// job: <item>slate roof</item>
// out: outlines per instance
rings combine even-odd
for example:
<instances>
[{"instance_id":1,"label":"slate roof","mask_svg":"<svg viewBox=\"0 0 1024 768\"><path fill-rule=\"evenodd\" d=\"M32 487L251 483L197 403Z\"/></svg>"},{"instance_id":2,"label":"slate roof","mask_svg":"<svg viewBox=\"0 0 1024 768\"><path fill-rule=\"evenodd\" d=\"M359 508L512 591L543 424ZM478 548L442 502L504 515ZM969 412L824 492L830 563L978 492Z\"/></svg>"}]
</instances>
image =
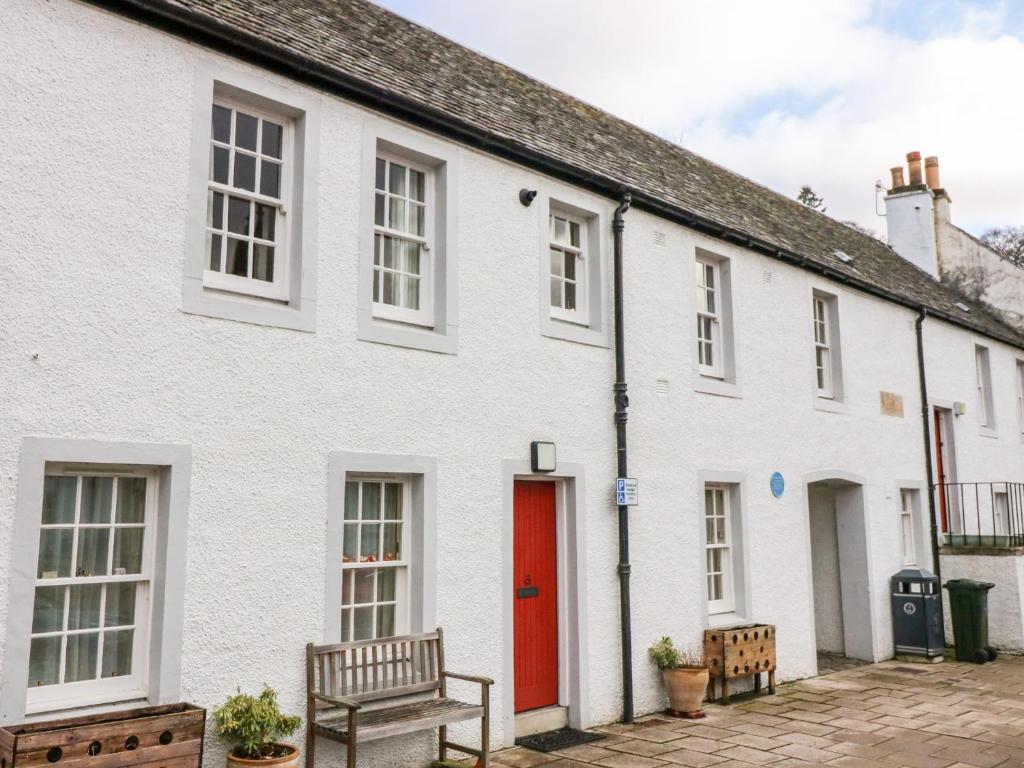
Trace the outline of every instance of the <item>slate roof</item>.
<instances>
[{"instance_id":1,"label":"slate roof","mask_svg":"<svg viewBox=\"0 0 1024 768\"><path fill-rule=\"evenodd\" d=\"M255 48L310 63L313 72L335 73L346 80L366 84L368 92L394 95L491 138L494 147L514 147L606 182L635 191L640 199L755 240L764 252L785 251L784 257L812 269L823 267L863 289L879 292L900 303L926 306L932 313L1023 348L1024 336L999 320L990 310L942 285L891 251L885 244L642 129L363 0L94 0L98 4L142 17L154 11L172 20L169 28L182 34L181 23L215 29L212 36L199 42L230 38L239 52ZM837 249L855 258L849 265L835 256ZM972 307L968 314L954 308L957 301Z\"/></svg>"}]
</instances>

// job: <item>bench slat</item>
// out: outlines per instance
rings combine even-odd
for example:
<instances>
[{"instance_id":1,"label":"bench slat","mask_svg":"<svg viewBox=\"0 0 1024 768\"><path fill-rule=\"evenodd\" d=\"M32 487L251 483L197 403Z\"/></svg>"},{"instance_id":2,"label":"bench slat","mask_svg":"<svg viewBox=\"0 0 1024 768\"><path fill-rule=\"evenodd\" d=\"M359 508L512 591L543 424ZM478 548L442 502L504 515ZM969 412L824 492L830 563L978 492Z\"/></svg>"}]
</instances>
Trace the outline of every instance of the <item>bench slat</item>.
<instances>
[{"instance_id":1,"label":"bench slat","mask_svg":"<svg viewBox=\"0 0 1024 768\"><path fill-rule=\"evenodd\" d=\"M484 707L448 699L432 699L430 700L360 713L356 735L356 742L370 741L482 717ZM340 715L336 717L326 717L317 721L315 729L328 732L332 736L344 738L347 734L348 716Z\"/></svg>"}]
</instances>

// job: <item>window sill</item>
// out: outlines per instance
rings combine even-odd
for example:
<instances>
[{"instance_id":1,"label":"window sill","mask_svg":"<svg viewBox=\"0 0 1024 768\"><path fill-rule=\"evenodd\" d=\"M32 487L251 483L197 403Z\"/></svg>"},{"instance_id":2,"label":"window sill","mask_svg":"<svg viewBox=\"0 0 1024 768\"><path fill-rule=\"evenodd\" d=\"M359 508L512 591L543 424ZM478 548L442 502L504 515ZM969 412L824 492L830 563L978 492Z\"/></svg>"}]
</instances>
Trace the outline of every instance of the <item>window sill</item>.
<instances>
[{"instance_id":1,"label":"window sill","mask_svg":"<svg viewBox=\"0 0 1024 768\"><path fill-rule=\"evenodd\" d=\"M730 626L736 624L740 624L749 623L747 619L741 616L734 611L712 614L708 614L708 628L718 628Z\"/></svg>"},{"instance_id":2,"label":"window sill","mask_svg":"<svg viewBox=\"0 0 1024 768\"><path fill-rule=\"evenodd\" d=\"M549 315L545 315L541 317L540 331L542 336L598 347L609 348L610 342L607 332L603 329L590 326L571 320L565 320Z\"/></svg>"},{"instance_id":3,"label":"window sill","mask_svg":"<svg viewBox=\"0 0 1024 768\"><path fill-rule=\"evenodd\" d=\"M695 375L693 387L696 392L718 396L734 398L742 398L742 388L736 383L699 374Z\"/></svg>"},{"instance_id":4,"label":"window sill","mask_svg":"<svg viewBox=\"0 0 1024 768\"><path fill-rule=\"evenodd\" d=\"M813 404L813 408L818 411L823 412L847 415L849 412L849 406L844 402L829 398L824 398L819 396L815 396Z\"/></svg>"},{"instance_id":5,"label":"window sill","mask_svg":"<svg viewBox=\"0 0 1024 768\"><path fill-rule=\"evenodd\" d=\"M992 439L998 439L999 437L998 431L994 428L985 426L979 426L979 434L980 436Z\"/></svg>"},{"instance_id":6,"label":"window sill","mask_svg":"<svg viewBox=\"0 0 1024 768\"><path fill-rule=\"evenodd\" d=\"M101 713L115 712L148 705L148 695L146 691L136 690L119 695L107 697L84 699L80 698L65 700L59 703L45 703L34 705L27 705L25 709L25 721L29 722L52 719L56 716L63 718Z\"/></svg>"},{"instance_id":7,"label":"window sill","mask_svg":"<svg viewBox=\"0 0 1024 768\"><path fill-rule=\"evenodd\" d=\"M300 331L314 332L316 323L316 304L314 299L302 297L298 304L215 289L207 286L201 278L185 277L183 290L182 311L190 314Z\"/></svg>"},{"instance_id":8,"label":"window sill","mask_svg":"<svg viewBox=\"0 0 1024 768\"><path fill-rule=\"evenodd\" d=\"M359 309L357 338L363 341L445 354L458 354L458 327L452 324L445 325L431 327L388 320L374 316L371 308Z\"/></svg>"}]
</instances>

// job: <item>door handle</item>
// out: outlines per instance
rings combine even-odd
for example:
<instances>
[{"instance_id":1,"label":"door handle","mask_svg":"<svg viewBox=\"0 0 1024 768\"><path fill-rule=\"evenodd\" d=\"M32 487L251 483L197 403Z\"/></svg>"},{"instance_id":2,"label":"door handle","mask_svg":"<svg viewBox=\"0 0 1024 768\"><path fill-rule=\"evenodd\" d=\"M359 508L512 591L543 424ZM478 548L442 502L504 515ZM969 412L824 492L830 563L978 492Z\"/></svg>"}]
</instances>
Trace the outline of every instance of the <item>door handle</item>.
<instances>
[{"instance_id":1,"label":"door handle","mask_svg":"<svg viewBox=\"0 0 1024 768\"><path fill-rule=\"evenodd\" d=\"M531 598L539 596L539 588L535 586L530 586L528 587L521 587L516 590L516 595L517 599Z\"/></svg>"}]
</instances>

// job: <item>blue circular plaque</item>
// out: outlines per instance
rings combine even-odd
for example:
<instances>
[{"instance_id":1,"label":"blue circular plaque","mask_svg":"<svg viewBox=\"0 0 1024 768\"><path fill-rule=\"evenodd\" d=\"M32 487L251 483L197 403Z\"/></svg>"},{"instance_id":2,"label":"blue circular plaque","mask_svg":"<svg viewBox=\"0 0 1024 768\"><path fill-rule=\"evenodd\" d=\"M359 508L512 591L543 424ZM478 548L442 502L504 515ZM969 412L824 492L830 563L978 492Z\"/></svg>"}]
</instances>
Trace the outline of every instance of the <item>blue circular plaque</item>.
<instances>
[{"instance_id":1,"label":"blue circular plaque","mask_svg":"<svg viewBox=\"0 0 1024 768\"><path fill-rule=\"evenodd\" d=\"M771 476L770 483L771 491L777 499L783 495L785 487L785 483L783 475L779 472L775 471Z\"/></svg>"}]
</instances>

